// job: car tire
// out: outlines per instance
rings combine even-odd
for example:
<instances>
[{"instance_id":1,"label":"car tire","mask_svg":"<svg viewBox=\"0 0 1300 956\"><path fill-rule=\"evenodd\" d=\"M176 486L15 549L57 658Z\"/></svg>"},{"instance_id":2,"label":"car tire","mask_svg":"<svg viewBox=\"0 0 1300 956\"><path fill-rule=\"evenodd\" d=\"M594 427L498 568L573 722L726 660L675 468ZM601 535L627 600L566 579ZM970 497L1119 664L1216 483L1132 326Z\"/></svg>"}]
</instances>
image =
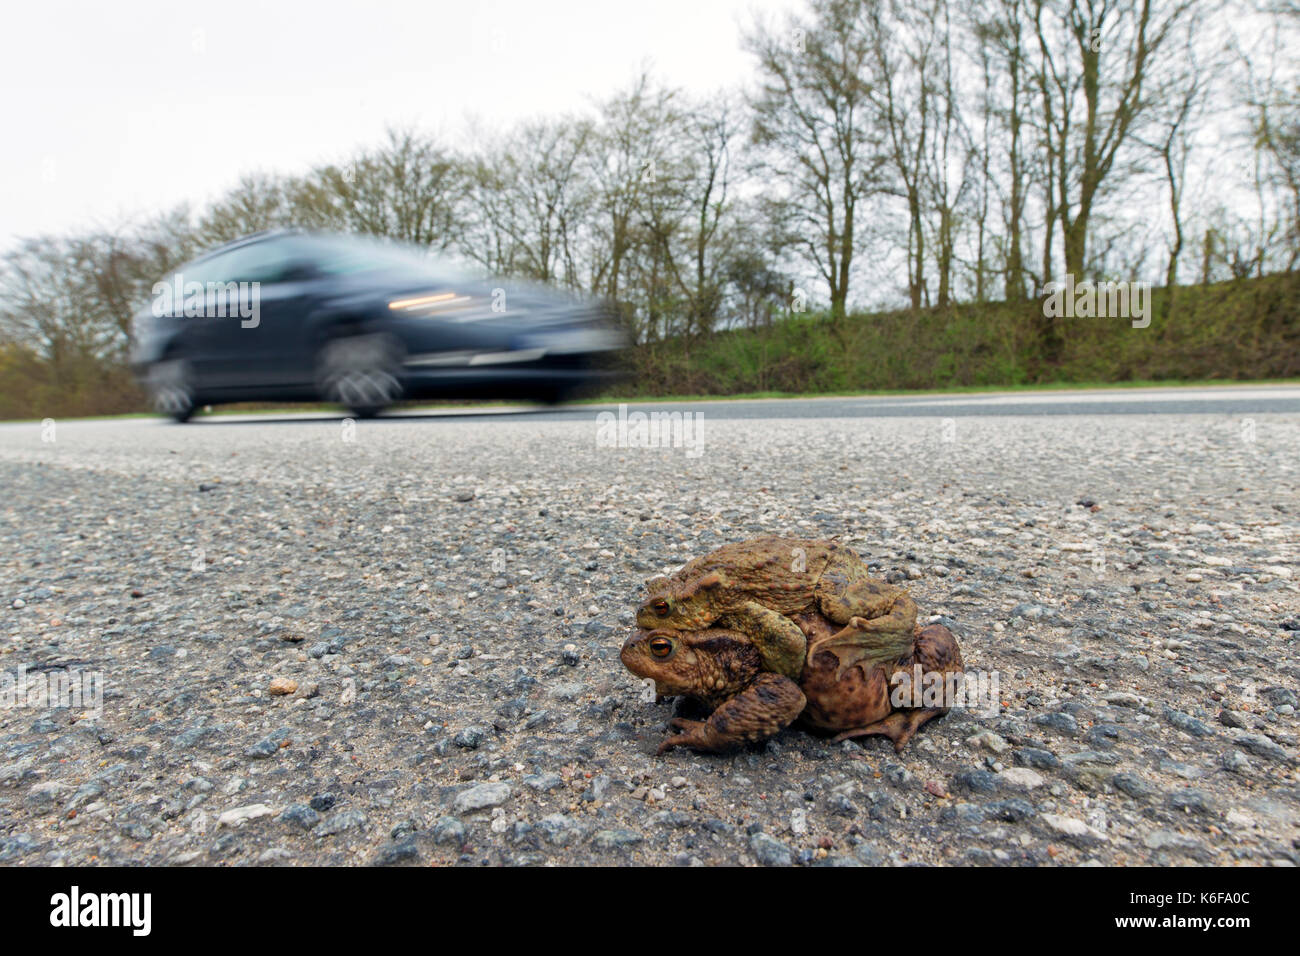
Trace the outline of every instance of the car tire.
<instances>
[{"instance_id":1,"label":"car tire","mask_svg":"<svg viewBox=\"0 0 1300 956\"><path fill-rule=\"evenodd\" d=\"M146 386L153 407L158 414L165 416L180 424L189 420L197 409L189 364L181 359L169 359L154 364L149 370L146 380Z\"/></svg>"},{"instance_id":2,"label":"car tire","mask_svg":"<svg viewBox=\"0 0 1300 956\"><path fill-rule=\"evenodd\" d=\"M320 350L317 361L317 377L320 394L326 401L343 406L356 418L369 418L377 416L401 397L402 389L399 377L401 368L401 348L388 336L379 334L344 335L326 343Z\"/></svg>"}]
</instances>

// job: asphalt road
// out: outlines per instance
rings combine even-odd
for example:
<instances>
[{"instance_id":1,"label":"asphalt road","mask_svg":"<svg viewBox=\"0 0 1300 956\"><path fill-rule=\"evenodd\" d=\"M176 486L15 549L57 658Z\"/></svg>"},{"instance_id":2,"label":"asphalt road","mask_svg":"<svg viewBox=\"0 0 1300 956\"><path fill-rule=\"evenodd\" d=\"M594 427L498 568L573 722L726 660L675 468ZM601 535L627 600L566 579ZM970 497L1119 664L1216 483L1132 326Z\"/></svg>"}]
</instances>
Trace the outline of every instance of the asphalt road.
<instances>
[{"instance_id":1,"label":"asphalt road","mask_svg":"<svg viewBox=\"0 0 1300 956\"><path fill-rule=\"evenodd\" d=\"M1294 386L1219 386L1200 388L1150 388L988 393L956 395L878 396L716 401L627 402L628 411L688 411L704 415L708 420L767 419L836 419L840 418L1089 415L1183 414L1250 415L1268 413L1300 412L1300 385ZM470 417L476 419L525 417L535 421L591 420L604 411L618 411L619 405L613 403L547 408L528 406L489 406L448 409L415 409L399 411L387 417L430 419ZM291 414L218 416L221 422L316 421L343 417L313 412Z\"/></svg>"},{"instance_id":2,"label":"asphalt road","mask_svg":"<svg viewBox=\"0 0 1300 956\"><path fill-rule=\"evenodd\" d=\"M634 405L631 410L702 412L688 442L601 441L600 408L420 410L360 423L325 414L214 416L183 427L145 418L0 425L0 864L837 864L1300 864L1296 709L1300 664L1300 388L1271 386ZM732 755L653 754L676 704L656 701L617 659L645 579L726 542L769 533L840 538L957 635L968 670L1000 676L1000 699L989 709L957 709L926 726L901 755L881 739L835 744L797 728ZM98 680L102 700L3 699L17 678Z\"/></svg>"}]
</instances>

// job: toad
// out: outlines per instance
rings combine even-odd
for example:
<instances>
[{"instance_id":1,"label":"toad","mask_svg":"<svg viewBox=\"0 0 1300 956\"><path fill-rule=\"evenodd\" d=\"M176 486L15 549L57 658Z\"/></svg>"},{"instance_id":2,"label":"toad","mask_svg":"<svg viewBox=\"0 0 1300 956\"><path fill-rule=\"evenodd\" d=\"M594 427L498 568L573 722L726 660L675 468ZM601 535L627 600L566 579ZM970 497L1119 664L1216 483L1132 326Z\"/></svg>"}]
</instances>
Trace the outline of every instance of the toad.
<instances>
[{"instance_id":1,"label":"toad","mask_svg":"<svg viewBox=\"0 0 1300 956\"><path fill-rule=\"evenodd\" d=\"M676 733L664 740L657 751L661 754L681 745L713 753L767 739L799 719L806 727L835 734L835 741L871 735L888 736L898 753L924 723L947 712L949 700L937 701L938 706L894 706L899 673L941 675L943 685L952 685L964 668L956 640L947 628L936 623L915 629L905 650L885 659L870 651L852 667L844 668L832 640L843 639L844 631L819 612L806 612L794 618L809 646L798 680L765 669L757 644L742 632L715 627L692 632L661 628L637 631L624 643L620 659L638 677L653 679L660 696L692 696L713 710L705 721L674 718L670 724ZM874 635L858 632L858 638L870 647Z\"/></svg>"},{"instance_id":2,"label":"toad","mask_svg":"<svg viewBox=\"0 0 1300 956\"><path fill-rule=\"evenodd\" d=\"M909 593L872 576L862 559L851 549L835 541L766 536L726 545L691 561L672 575L646 581L647 598L637 611L637 625L646 630L702 631L711 627L742 633L752 641L764 669L797 681L804 669L808 639L791 617L812 611L841 628L824 639L822 648L837 660L837 679L858 662L896 650L899 657L910 646L917 610Z\"/></svg>"}]
</instances>

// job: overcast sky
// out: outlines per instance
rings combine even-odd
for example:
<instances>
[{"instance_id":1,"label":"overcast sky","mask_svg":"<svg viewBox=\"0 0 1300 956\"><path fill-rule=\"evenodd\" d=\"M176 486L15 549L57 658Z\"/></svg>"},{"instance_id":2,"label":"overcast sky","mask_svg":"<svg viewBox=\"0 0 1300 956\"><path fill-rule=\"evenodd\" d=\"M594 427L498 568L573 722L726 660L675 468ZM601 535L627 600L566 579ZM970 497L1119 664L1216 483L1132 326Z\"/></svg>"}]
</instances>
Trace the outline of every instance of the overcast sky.
<instances>
[{"instance_id":1,"label":"overcast sky","mask_svg":"<svg viewBox=\"0 0 1300 956\"><path fill-rule=\"evenodd\" d=\"M785 10L796 0L656 0L644 4L597 0L368 0L362 3L323 0L126 0L114 3L10 0L0 13L6 52L0 57L1 121L7 145L0 152L0 248L20 236L67 231L160 210L186 200L200 206L252 170L297 172L380 140L386 125L415 125L457 136L472 115L492 127L535 115L570 111L626 85L647 61L665 81L701 93L752 76L752 61L739 47L739 28L753 10Z\"/></svg>"}]
</instances>

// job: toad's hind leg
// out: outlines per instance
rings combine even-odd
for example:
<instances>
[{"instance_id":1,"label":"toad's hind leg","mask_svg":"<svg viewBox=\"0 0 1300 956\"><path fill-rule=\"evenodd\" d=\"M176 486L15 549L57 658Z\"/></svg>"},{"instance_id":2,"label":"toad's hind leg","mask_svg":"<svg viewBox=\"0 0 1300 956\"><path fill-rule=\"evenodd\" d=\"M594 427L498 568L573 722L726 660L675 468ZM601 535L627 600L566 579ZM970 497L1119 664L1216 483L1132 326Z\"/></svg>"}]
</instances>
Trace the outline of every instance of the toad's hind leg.
<instances>
[{"instance_id":1,"label":"toad's hind leg","mask_svg":"<svg viewBox=\"0 0 1300 956\"><path fill-rule=\"evenodd\" d=\"M896 752L901 752L905 745L922 725L934 718L946 713L946 709L918 709L894 712L885 718L863 727L849 730L839 734L834 738L835 742L847 739L872 735L886 735L894 744Z\"/></svg>"},{"instance_id":2,"label":"toad's hind leg","mask_svg":"<svg viewBox=\"0 0 1300 956\"><path fill-rule=\"evenodd\" d=\"M661 755L679 745L714 752L723 751L743 744L765 740L793 722L806 705L806 699L796 682L777 674L763 672L747 688L718 707L705 722L676 718L670 723L679 733L666 739L657 750Z\"/></svg>"},{"instance_id":3,"label":"toad's hind leg","mask_svg":"<svg viewBox=\"0 0 1300 956\"><path fill-rule=\"evenodd\" d=\"M917 605L905 590L875 579L862 578L841 582L825 576L818 586L816 593L817 605L826 617L838 624L848 625L854 617L871 622L866 626L870 632L911 633L916 623Z\"/></svg>"},{"instance_id":4,"label":"toad's hind leg","mask_svg":"<svg viewBox=\"0 0 1300 956\"><path fill-rule=\"evenodd\" d=\"M844 672L856 665L860 665L865 674L874 666L888 666L900 661L912 651L916 625L917 607L911 597L903 591L897 589L880 616L866 617L851 615L843 623L844 627L816 646L835 655L838 661L836 680L840 679ZM818 598L825 616L834 620L834 616L825 607L834 605L836 599L823 595ZM842 605L839 610L844 611L848 605Z\"/></svg>"}]
</instances>

